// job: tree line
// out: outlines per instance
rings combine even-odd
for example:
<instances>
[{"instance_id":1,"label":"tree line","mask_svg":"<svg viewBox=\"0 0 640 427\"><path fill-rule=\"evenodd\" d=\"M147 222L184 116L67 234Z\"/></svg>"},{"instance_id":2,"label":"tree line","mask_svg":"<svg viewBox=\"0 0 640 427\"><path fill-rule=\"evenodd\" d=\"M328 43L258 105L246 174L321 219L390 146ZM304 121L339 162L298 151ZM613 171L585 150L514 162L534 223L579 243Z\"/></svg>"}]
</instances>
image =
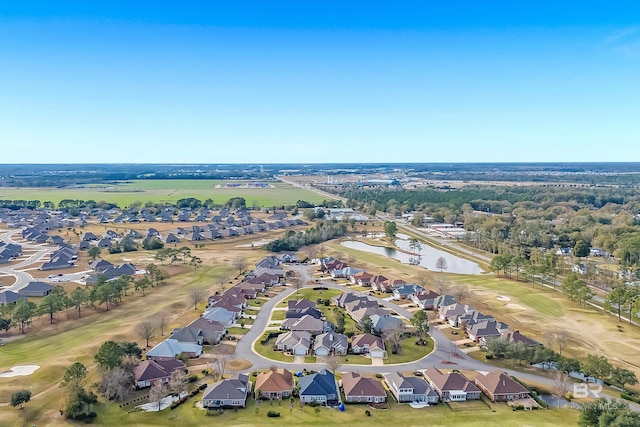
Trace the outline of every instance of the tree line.
<instances>
[{"instance_id":1,"label":"tree line","mask_svg":"<svg viewBox=\"0 0 640 427\"><path fill-rule=\"evenodd\" d=\"M264 247L271 252L291 251L296 251L304 246L320 243L331 239L345 235L347 232L347 224L344 222L340 222L333 220L323 220L307 230L296 232L290 229L283 238L273 240Z\"/></svg>"}]
</instances>

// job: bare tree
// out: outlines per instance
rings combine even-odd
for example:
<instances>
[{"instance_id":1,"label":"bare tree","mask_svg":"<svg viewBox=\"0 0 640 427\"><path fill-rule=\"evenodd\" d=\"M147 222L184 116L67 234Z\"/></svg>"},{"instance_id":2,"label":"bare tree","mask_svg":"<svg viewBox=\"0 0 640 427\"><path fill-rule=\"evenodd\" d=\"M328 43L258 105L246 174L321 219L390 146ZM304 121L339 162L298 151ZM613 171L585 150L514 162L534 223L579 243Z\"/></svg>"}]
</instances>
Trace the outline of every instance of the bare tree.
<instances>
[{"instance_id":1,"label":"bare tree","mask_svg":"<svg viewBox=\"0 0 640 427\"><path fill-rule=\"evenodd\" d=\"M442 272L447 269L447 262L445 258L443 257L439 257L436 261L436 268L437 268Z\"/></svg>"},{"instance_id":2,"label":"bare tree","mask_svg":"<svg viewBox=\"0 0 640 427\"><path fill-rule=\"evenodd\" d=\"M307 246L302 249L305 254L306 254L310 261L316 258L317 256L318 251L318 247L315 245L310 245L312 246Z\"/></svg>"},{"instance_id":3,"label":"bare tree","mask_svg":"<svg viewBox=\"0 0 640 427\"><path fill-rule=\"evenodd\" d=\"M164 331L167 326L167 320L166 316L164 312L160 312L155 315L155 324L156 328L160 330L161 334L161 336L164 336Z\"/></svg>"},{"instance_id":4,"label":"bare tree","mask_svg":"<svg viewBox=\"0 0 640 427\"><path fill-rule=\"evenodd\" d=\"M237 257L232 260L231 265L238 270L238 274L241 275L245 272L248 265L247 258L242 256L238 257Z\"/></svg>"},{"instance_id":5,"label":"bare tree","mask_svg":"<svg viewBox=\"0 0 640 427\"><path fill-rule=\"evenodd\" d=\"M553 392L558 398L558 404L559 402L559 398L564 396L570 383L568 374L564 372L559 371L554 382L553 387Z\"/></svg>"},{"instance_id":6,"label":"bare tree","mask_svg":"<svg viewBox=\"0 0 640 427\"><path fill-rule=\"evenodd\" d=\"M437 290L438 289L439 294L441 295L445 294L445 293L447 289L447 281L443 278L437 278L435 282Z\"/></svg>"},{"instance_id":7,"label":"bare tree","mask_svg":"<svg viewBox=\"0 0 640 427\"><path fill-rule=\"evenodd\" d=\"M296 274L291 277L291 281L295 288L297 293L299 294L300 289L301 289L305 286L306 282L305 278L300 274Z\"/></svg>"},{"instance_id":8,"label":"bare tree","mask_svg":"<svg viewBox=\"0 0 640 427\"><path fill-rule=\"evenodd\" d=\"M555 344L558 348L558 353L560 357L562 354L568 345L569 345L570 335L566 330L558 330L551 333L548 339L550 345Z\"/></svg>"},{"instance_id":9,"label":"bare tree","mask_svg":"<svg viewBox=\"0 0 640 427\"><path fill-rule=\"evenodd\" d=\"M166 391L162 382L155 382L151 387L149 393L148 399L150 403L157 403L159 412L161 409L161 403L162 399L166 396Z\"/></svg>"},{"instance_id":10,"label":"bare tree","mask_svg":"<svg viewBox=\"0 0 640 427\"><path fill-rule=\"evenodd\" d=\"M459 303L461 303L464 298L465 298L467 293L467 289L465 285L458 285L454 290L454 295Z\"/></svg>"},{"instance_id":11,"label":"bare tree","mask_svg":"<svg viewBox=\"0 0 640 427\"><path fill-rule=\"evenodd\" d=\"M188 392L188 379L184 371L179 369L172 372L169 379L168 385L168 389L170 393L178 396L182 393Z\"/></svg>"},{"instance_id":12,"label":"bare tree","mask_svg":"<svg viewBox=\"0 0 640 427\"><path fill-rule=\"evenodd\" d=\"M218 345L213 348L211 353L215 358L213 364L220 379L224 377L226 365L230 357L233 355L234 351L232 347L225 345Z\"/></svg>"},{"instance_id":13,"label":"bare tree","mask_svg":"<svg viewBox=\"0 0 640 427\"><path fill-rule=\"evenodd\" d=\"M431 286L433 284L433 280L431 276L427 273L423 272L416 277L415 282L419 285L426 289L426 288Z\"/></svg>"},{"instance_id":14,"label":"bare tree","mask_svg":"<svg viewBox=\"0 0 640 427\"><path fill-rule=\"evenodd\" d=\"M386 329L382 332L382 336L384 340L388 341L391 346L392 350L396 354L402 354L402 347L401 336L404 330L404 324L400 324L392 328Z\"/></svg>"},{"instance_id":15,"label":"bare tree","mask_svg":"<svg viewBox=\"0 0 640 427\"><path fill-rule=\"evenodd\" d=\"M330 354L332 355L327 356L326 361L327 366L329 370L335 373L337 370L341 365L340 359L338 355L334 354Z\"/></svg>"},{"instance_id":16,"label":"bare tree","mask_svg":"<svg viewBox=\"0 0 640 427\"><path fill-rule=\"evenodd\" d=\"M156 331L155 324L151 320L147 319L140 323L135 327L135 331L141 339L146 340L146 347L149 347L149 339L153 337Z\"/></svg>"},{"instance_id":17,"label":"bare tree","mask_svg":"<svg viewBox=\"0 0 640 427\"><path fill-rule=\"evenodd\" d=\"M116 366L115 368L101 371L101 379L99 387L100 392L109 400L117 400L121 401L125 399L134 384L133 375L125 369Z\"/></svg>"},{"instance_id":18,"label":"bare tree","mask_svg":"<svg viewBox=\"0 0 640 427\"><path fill-rule=\"evenodd\" d=\"M230 274L226 271L221 271L217 276L217 282L220 286L221 290L219 291L224 292L225 288L225 284L229 281Z\"/></svg>"},{"instance_id":19,"label":"bare tree","mask_svg":"<svg viewBox=\"0 0 640 427\"><path fill-rule=\"evenodd\" d=\"M188 295L190 300L194 307L194 310L196 310L199 303L202 302L206 295L205 291L203 289L195 287L193 287L188 290Z\"/></svg>"}]
</instances>

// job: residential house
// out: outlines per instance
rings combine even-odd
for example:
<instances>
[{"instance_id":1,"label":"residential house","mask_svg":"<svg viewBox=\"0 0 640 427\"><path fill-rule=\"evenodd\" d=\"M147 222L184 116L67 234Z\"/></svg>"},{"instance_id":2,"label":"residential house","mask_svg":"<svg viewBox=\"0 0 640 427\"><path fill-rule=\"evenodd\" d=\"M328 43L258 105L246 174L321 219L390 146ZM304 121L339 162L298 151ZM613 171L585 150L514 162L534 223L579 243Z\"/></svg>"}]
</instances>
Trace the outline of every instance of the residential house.
<instances>
[{"instance_id":1,"label":"residential house","mask_svg":"<svg viewBox=\"0 0 640 427\"><path fill-rule=\"evenodd\" d=\"M543 344L530 338L522 334L517 330L514 331L508 331L503 335L506 340L511 344L523 343L528 346L539 346Z\"/></svg>"},{"instance_id":2,"label":"residential house","mask_svg":"<svg viewBox=\"0 0 640 427\"><path fill-rule=\"evenodd\" d=\"M301 318L290 318L283 321L281 325L281 329L289 330L294 331L305 331L315 335L323 332L325 327L324 321L315 318L309 315L306 315Z\"/></svg>"},{"instance_id":3,"label":"residential house","mask_svg":"<svg viewBox=\"0 0 640 427\"><path fill-rule=\"evenodd\" d=\"M296 300L289 300L288 303L288 309L291 310L298 310L308 308L316 308L316 303L307 299L300 299Z\"/></svg>"},{"instance_id":4,"label":"residential house","mask_svg":"<svg viewBox=\"0 0 640 427\"><path fill-rule=\"evenodd\" d=\"M235 323L237 319L235 312L226 309L222 307L210 307L206 309L202 315L202 318L219 323L226 327L229 327Z\"/></svg>"},{"instance_id":5,"label":"residential house","mask_svg":"<svg viewBox=\"0 0 640 427\"><path fill-rule=\"evenodd\" d=\"M177 358L178 356L185 355L190 358L196 358L200 356L202 352L202 346L200 345L188 342L183 342L170 338L168 338L155 346L146 353L147 359L158 360L168 360Z\"/></svg>"},{"instance_id":6,"label":"residential house","mask_svg":"<svg viewBox=\"0 0 640 427\"><path fill-rule=\"evenodd\" d=\"M384 282L379 286L379 290L382 292L392 293L396 288L406 285L405 281L401 279L388 279L388 280Z\"/></svg>"},{"instance_id":7,"label":"residential house","mask_svg":"<svg viewBox=\"0 0 640 427\"><path fill-rule=\"evenodd\" d=\"M166 237L165 238L165 243L170 244L175 244L180 242L180 240L177 236L172 233L168 233Z\"/></svg>"},{"instance_id":8,"label":"residential house","mask_svg":"<svg viewBox=\"0 0 640 427\"><path fill-rule=\"evenodd\" d=\"M226 326L219 322L214 321L201 317L196 319L185 327L197 331L198 336L202 338L202 343L212 345L218 344L227 333Z\"/></svg>"},{"instance_id":9,"label":"residential house","mask_svg":"<svg viewBox=\"0 0 640 427\"><path fill-rule=\"evenodd\" d=\"M434 299L433 310L438 310L443 307L452 305L456 303L455 297L451 295L446 294L438 296Z\"/></svg>"},{"instance_id":10,"label":"residential house","mask_svg":"<svg viewBox=\"0 0 640 427\"><path fill-rule=\"evenodd\" d=\"M89 268L94 271L99 272L103 272L108 269L112 268L115 266L111 262L104 260L100 258L96 258L95 260L89 263Z\"/></svg>"},{"instance_id":11,"label":"residential house","mask_svg":"<svg viewBox=\"0 0 640 427\"><path fill-rule=\"evenodd\" d=\"M353 354L369 354L373 358L384 358L386 354L384 343L381 338L368 333L353 336L352 338L351 347Z\"/></svg>"},{"instance_id":12,"label":"residential house","mask_svg":"<svg viewBox=\"0 0 640 427\"><path fill-rule=\"evenodd\" d=\"M454 327L457 323L458 317L471 313L476 310L472 306L464 304L455 303L448 306L441 307L438 311L439 316L440 320L447 321Z\"/></svg>"},{"instance_id":13,"label":"residential house","mask_svg":"<svg viewBox=\"0 0 640 427\"><path fill-rule=\"evenodd\" d=\"M85 233L82 239L84 241L98 241L99 239L95 234L91 232L86 232L88 233Z\"/></svg>"},{"instance_id":14,"label":"residential house","mask_svg":"<svg viewBox=\"0 0 640 427\"><path fill-rule=\"evenodd\" d=\"M31 281L24 287L18 290L18 294L28 297L43 297L49 294L55 287L43 282L35 281Z\"/></svg>"},{"instance_id":15,"label":"residential house","mask_svg":"<svg viewBox=\"0 0 640 427\"><path fill-rule=\"evenodd\" d=\"M425 371L425 376L432 388L434 388L444 402L455 401L460 401L480 399L481 392L479 388L462 374L458 372L444 373L434 367L430 367Z\"/></svg>"},{"instance_id":16,"label":"residential house","mask_svg":"<svg viewBox=\"0 0 640 427\"><path fill-rule=\"evenodd\" d=\"M98 247L101 248L110 248L112 245L112 240L109 238L102 238L97 244Z\"/></svg>"},{"instance_id":17,"label":"residential house","mask_svg":"<svg viewBox=\"0 0 640 427\"><path fill-rule=\"evenodd\" d=\"M530 395L529 390L514 380L506 373L499 370L496 370L485 375L480 373L476 376L475 383L479 389L487 395L493 402L504 401L508 401L520 399L525 399L531 396Z\"/></svg>"},{"instance_id":18,"label":"residential house","mask_svg":"<svg viewBox=\"0 0 640 427\"><path fill-rule=\"evenodd\" d=\"M278 336L275 343L275 349L281 351L288 351L296 355L308 355L311 344L311 333L304 331L289 331Z\"/></svg>"},{"instance_id":19,"label":"residential house","mask_svg":"<svg viewBox=\"0 0 640 427\"><path fill-rule=\"evenodd\" d=\"M361 377L358 373L351 372L343 373L342 380L342 385L347 403L382 403L386 401L386 393L381 383L370 378Z\"/></svg>"},{"instance_id":20,"label":"residential house","mask_svg":"<svg viewBox=\"0 0 640 427\"><path fill-rule=\"evenodd\" d=\"M371 281L373 277L373 275L364 271L360 271L350 276L350 281L352 284L356 284L360 286L366 287L370 287L371 285Z\"/></svg>"},{"instance_id":21,"label":"residential house","mask_svg":"<svg viewBox=\"0 0 640 427\"><path fill-rule=\"evenodd\" d=\"M370 317L374 315L384 316L388 316L389 312L386 310L377 306L373 307L363 307L350 312L349 314L355 322L360 323L365 316L369 316Z\"/></svg>"},{"instance_id":22,"label":"residential house","mask_svg":"<svg viewBox=\"0 0 640 427\"><path fill-rule=\"evenodd\" d=\"M316 336L314 340L314 352L316 356L327 356L332 354L343 355L347 355L348 345L348 341L347 336L339 333L332 332L328 332Z\"/></svg>"},{"instance_id":23,"label":"residential house","mask_svg":"<svg viewBox=\"0 0 640 427\"><path fill-rule=\"evenodd\" d=\"M173 360L160 360L156 361L152 360L146 360L141 362L135 369L134 374L136 388L139 389L153 386L157 384L164 384L168 383L172 372L180 370L186 371L186 365L181 361L171 359Z\"/></svg>"},{"instance_id":24,"label":"residential house","mask_svg":"<svg viewBox=\"0 0 640 427\"><path fill-rule=\"evenodd\" d=\"M424 289L422 286L415 284L405 284L393 290L393 296L395 300L410 299L415 294L424 291Z\"/></svg>"},{"instance_id":25,"label":"residential house","mask_svg":"<svg viewBox=\"0 0 640 427\"><path fill-rule=\"evenodd\" d=\"M256 377L254 389L255 397L257 399L281 400L292 395L294 388L293 373L283 368L279 369L274 369L261 373Z\"/></svg>"},{"instance_id":26,"label":"residential house","mask_svg":"<svg viewBox=\"0 0 640 427\"><path fill-rule=\"evenodd\" d=\"M474 324L473 326L467 328L467 333L470 340L477 342L482 338L493 337L500 337L504 333L508 332L508 325L504 323L493 320L487 320L482 322Z\"/></svg>"},{"instance_id":27,"label":"residential house","mask_svg":"<svg viewBox=\"0 0 640 427\"><path fill-rule=\"evenodd\" d=\"M484 314L478 311L473 311L473 312L459 316L455 326L462 329L469 329L474 325L478 323L490 320L495 320L494 316Z\"/></svg>"},{"instance_id":28,"label":"residential house","mask_svg":"<svg viewBox=\"0 0 640 427\"><path fill-rule=\"evenodd\" d=\"M287 310L285 315L285 319L301 318L307 315L311 316L316 319L322 319L322 312L315 308L307 307L308 308L301 309Z\"/></svg>"},{"instance_id":29,"label":"residential house","mask_svg":"<svg viewBox=\"0 0 640 427\"><path fill-rule=\"evenodd\" d=\"M0 291L0 305L14 304L18 301L22 299L27 299L27 297L14 292L9 290L3 290L5 291Z\"/></svg>"},{"instance_id":30,"label":"residential house","mask_svg":"<svg viewBox=\"0 0 640 427\"><path fill-rule=\"evenodd\" d=\"M341 269L335 269L330 272L332 278L349 278L357 273L361 271L361 270L351 267L345 267Z\"/></svg>"},{"instance_id":31,"label":"residential house","mask_svg":"<svg viewBox=\"0 0 640 427\"><path fill-rule=\"evenodd\" d=\"M410 297L411 301L415 304L421 309L430 310L434 308L435 299L440 295L432 290L427 291L423 291L415 294Z\"/></svg>"},{"instance_id":32,"label":"residential house","mask_svg":"<svg viewBox=\"0 0 640 427\"><path fill-rule=\"evenodd\" d=\"M305 403L315 402L329 406L335 405L339 403L339 393L334 374L326 369L324 369L317 373L301 377L299 380L300 400Z\"/></svg>"},{"instance_id":33,"label":"residential house","mask_svg":"<svg viewBox=\"0 0 640 427\"><path fill-rule=\"evenodd\" d=\"M399 318L393 317L388 314L384 315L379 315L378 314L370 316L373 326L373 330L377 333L382 333L385 331L399 327L404 324Z\"/></svg>"},{"instance_id":34,"label":"residential house","mask_svg":"<svg viewBox=\"0 0 640 427\"><path fill-rule=\"evenodd\" d=\"M208 386L203 395L202 404L203 408L221 408L246 407L246 398L251 386L248 375L239 374L237 378L223 380Z\"/></svg>"},{"instance_id":35,"label":"residential house","mask_svg":"<svg viewBox=\"0 0 640 427\"><path fill-rule=\"evenodd\" d=\"M381 291L385 292L386 288L384 288L384 282L388 280L388 278L382 275L375 275L371 278L370 282L372 289L376 291Z\"/></svg>"},{"instance_id":36,"label":"residential house","mask_svg":"<svg viewBox=\"0 0 640 427\"><path fill-rule=\"evenodd\" d=\"M439 399L438 395L426 381L416 377L406 377L400 373L390 373L384 375L385 381L390 391L398 403L422 402L432 404L437 403Z\"/></svg>"}]
</instances>

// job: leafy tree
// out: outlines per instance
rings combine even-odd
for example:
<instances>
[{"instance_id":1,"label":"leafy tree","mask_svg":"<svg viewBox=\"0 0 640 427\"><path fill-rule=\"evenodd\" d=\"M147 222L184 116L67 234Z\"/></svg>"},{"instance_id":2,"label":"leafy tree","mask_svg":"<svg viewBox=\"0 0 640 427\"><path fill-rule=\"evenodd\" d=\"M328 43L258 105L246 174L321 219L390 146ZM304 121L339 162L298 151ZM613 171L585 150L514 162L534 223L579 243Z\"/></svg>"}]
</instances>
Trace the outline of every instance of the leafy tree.
<instances>
[{"instance_id":1,"label":"leafy tree","mask_svg":"<svg viewBox=\"0 0 640 427\"><path fill-rule=\"evenodd\" d=\"M148 250L156 250L164 248L164 244L161 239L156 236L154 236L149 239L144 239L142 243L142 245L143 249Z\"/></svg>"},{"instance_id":2,"label":"leafy tree","mask_svg":"<svg viewBox=\"0 0 640 427\"><path fill-rule=\"evenodd\" d=\"M31 395L32 395L31 391L27 389L23 389L16 392L11 395L11 406L15 407L18 406L21 410L24 404L28 403L31 399Z\"/></svg>"},{"instance_id":3,"label":"leafy tree","mask_svg":"<svg viewBox=\"0 0 640 427\"><path fill-rule=\"evenodd\" d=\"M192 256L189 264L194 268L194 274L198 272L196 271L201 267L203 262L202 259L196 256Z\"/></svg>"},{"instance_id":4,"label":"leafy tree","mask_svg":"<svg viewBox=\"0 0 640 427\"><path fill-rule=\"evenodd\" d=\"M78 313L79 319L81 315L81 307L88 302L88 294L85 288L79 286L74 289L70 294L70 300L73 306L77 309Z\"/></svg>"},{"instance_id":5,"label":"leafy tree","mask_svg":"<svg viewBox=\"0 0 640 427\"><path fill-rule=\"evenodd\" d=\"M588 244L583 240L578 240L575 245L573 249L573 252L574 256L581 258L583 257L587 257L590 253L590 249Z\"/></svg>"},{"instance_id":6,"label":"leafy tree","mask_svg":"<svg viewBox=\"0 0 640 427\"><path fill-rule=\"evenodd\" d=\"M397 225L395 221L385 221L384 226L383 225L385 235L390 239L394 239L396 237L397 233Z\"/></svg>"},{"instance_id":7,"label":"leafy tree","mask_svg":"<svg viewBox=\"0 0 640 427\"><path fill-rule=\"evenodd\" d=\"M429 326L428 317L423 310L419 310L414 313L411 319L411 324L415 327L418 337L422 343L428 335L429 331Z\"/></svg>"},{"instance_id":8,"label":"leafy tree","mask_svg":"<svg viewBox=\"0 0 640 427\"><path fill-rule=\"evenodd\" d=\"M582 371L585 375L600 379L605 380L611 375L613 368L608 359L604 356L588 355L585 360L582 364Z\"/></svg>"},{"instance_id":9,"label":"leafy tree","mask_svg":"<svg viewBox=\"0 0 640 427\"><path fill-rule=\"evenodd\" d=\"M614 368L611 373L611 382L619 386L625 391L625 385L634 385L638 383L638 380L634 372L624 368Z\"/></svg>"},{"instance_id":10,"label":"leafy tree","mask_svg":"<svg viewBox=\"0 0 640 427\"><path fill-rule=\"evenodd\" d=\"M86 392L83 387L74 388L69 389L67 400L63 412L64 416L68 419L79 420L96 417L96 413L91 411L91 405L97 403L97 397L92 391Z\"/></svg>"},{"instance_id":11,"label":"leafy tree","mask_svg":"<svg viewBox=\"0 0 640 427\"><path fill-rule=\"evenodd\" d=\"M612 289L607 296L605 300L605 309L609 311L615 311L617 314L618 320L621 321L621 312L624 305L628 302L630 294L628 292L628 288L624 285L620 284Z\"/></svg>"},{"instance_id":12,"label":"leafy tree","mask_svg":"<svg viewBox=\"0 0 640 427\"><path fill-rule=\"evenodd\" d=\"M87 369L81 362L76 362L68 367L65 371L61 385L65 388L68 384L73 387L80 388L82 387L87 375Z\"/></svg>"},{"instance_id":13,"label":"leafy tree","mask_svg":"<svg viewBox=\"0 0 640 427\"><path fill-rule=\"evenodd\" d=\"M627 413L630 411L629 406L626 402L615 400L610 401L605 398L601 397L593 401L581 405L579 421L579 425L592 427L609 426L619 416ZM630 426L639 425L637 424L627 424Z\"/></svg>"},{"instance_id":14,"label":"leafy tree","mask_svg":"<svg viewBox=\"0 0 640 427\"><path fill-rule=\"evenodd\" d=\"M569 373L570 372L581 372L581 365L579 361L571 358L563 357L559 357L557 361L558 369L563 372Z\"/></svg>"},{"instance_id":15,"label":"leafy tree","mask_svg":"<svg viewBox=\"0 0 640 427\"><path fill-rule=\"evenodd\" d=\"M128 341L124 341L122 342L118 342L118 344L121 348L125 357L132 357L139 360L142 356L142 351L139 347L135 341L126 342Z\"/></svg>"},{"instance_id":16,"label":"leafy tree","mask_svg":"<svg viewBox=\"0 0 640 427\"><path fill-rule=\"evenodd\" d=\"M167 260L169 257L169 253L167 252L171 249L164 248L159 250L156 253L154 257L157 260L161 262L161 265L163 265L165 260Z\"/></svg>"},{"instance_id":17,"label":"leafy tree","mask_svg":"<svg viewBox=\"0 0 640 427\"><path fill-rule=\"evenodd\" d=\"M5 330L3 331L8 332L11 326L11 320L9 319L4 318L0 318L0 330Z\"/></svg>"},{"instance_id":18,"label":"leafy tree","mask_svg":"<svg viewBox=\"0 0 640 427\"><path fill-rule=\"evenodd\" d=\"M55 312L63 310L64 306L64 299L66 295L66 292L62 286L56 286L51 292L42 299L39 307L41 313L45 313L49 314L50 319L50 323L53 323L54 314Z\"/></svg>"},{"instance_id":19,"label":"leafy tree","mask_svg":"<svg viewBox=\"0 0 640 427\"><path fill-rule=\"evenodd\" d=\"M135 290L141 289L142 293L143 298L145 295L145 291L150 285L151 287L151 283L149 279L146 275L144 275L136 281L134 286Z\"/></svg>"},{"instance_id":20,"label":"leafy tree","mask_svg":"<svg viewBox=\"0 0 640 427\"><path fill-rule=\"evenodd\" d=\"M104 370L109 370L121 366L125 353L123 349L117 342L113 341L107 341L99 348L98 353L94 357L95 362Z\"/></svg>"},{"instance_id":21,"label":"leafy tree","mask_svg":"<svg viewBox=\"0 0 640 427\"><path fill-rule=\"evenodd\" d=\"M373 331L373 322L371 318L367 315L363 316L359 323L359 326L363 333L372 333Z\"/></svg>"},{"instance_id":22,"label":"leafy tree","mask_svg":"<svg viewBox=\"0 0 640 427\"><path fill-rule=\"evenodd\" d=\"M562 290L568 295L570 299L575 299L579 296L581 288L586 287L586 283L580 279L576 273L571 273L563 282L562 286Z\"/></svg>"},{"instance_id":23,"label":"leafy tree","mask_svg":"<svg viewBox=\"0 0 640 427\"><path fill-rule=\"evenodd\" d=\"M509 343L506 339L498 337L487 337L484 341L484 343L481 348L483 350L492 355L496 357L503 357L507 352L509 347Z\"/></svg>"},{"instance_id":24,"label":"leafy tree","mask_svg":"<svg viewBox=\"0 0 640 427\"><path fill-rule=\"evenodd\" d=\"M35 313L37 308L36 304L25 299L21 299L16 303L16 307L13 314L13 320L15 324L20 325L21 333L24 333L24 329L25 325L31 321L31 319Z\"/></svg>"},{"instance_id":25,"label":"leafy tree","mask_svg":"<svg viewBox=\"0 0 640 427\"><path fill-rule=\"evenodd\" d=\"M113 282L109 281L99 285L98 284L94 285L97 293L98 300L100 304L104 303L106 307L106 311L109 311L109 303L113 301L113 300L116 295L116 288Z\"/></svg>"},{"instance_id":26,"label":"leafy tree","mask_svg":"<svg viewBox=\"0 0 640 427\"><path fill-rule=\"evenodd\" d=\"M98 246L91 246L88 251L88 254L91 260L92 261L93 261L100 256L101 250Z\"/></svg>"}]
</instances>

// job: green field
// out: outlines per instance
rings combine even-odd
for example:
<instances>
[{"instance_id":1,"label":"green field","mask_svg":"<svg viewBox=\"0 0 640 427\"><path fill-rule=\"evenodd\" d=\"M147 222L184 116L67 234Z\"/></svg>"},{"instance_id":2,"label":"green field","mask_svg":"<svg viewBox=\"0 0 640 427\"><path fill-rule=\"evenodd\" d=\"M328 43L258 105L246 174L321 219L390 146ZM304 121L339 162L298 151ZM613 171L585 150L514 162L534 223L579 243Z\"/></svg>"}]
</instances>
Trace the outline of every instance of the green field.
<instances>
[{"instance_id":1,"label":"green field","mask_svg":"<svg viewBox=\"0 0 640 427\"><path fill-rule=\"evenodd\" d=\"M226 187L227 183L239 184L244 185L246 181L194 180L134 180L111 185L89 185L83 188L0 188L0 199L17 200L30 200L51 201L57 204L64 199L73 199L103 201L116 204L122 208L135 202L150 203L174 202L180 199L192 197L203 201L210 198L216 203L222 204L232 197L245 197L248 206L258 205L266 207L295 204L297 200L304 200L314 203L321 202L323 197L311 191L294 187L288 184L280 182L270 182L270 188Z\"/></svg>"}]
</instances>

